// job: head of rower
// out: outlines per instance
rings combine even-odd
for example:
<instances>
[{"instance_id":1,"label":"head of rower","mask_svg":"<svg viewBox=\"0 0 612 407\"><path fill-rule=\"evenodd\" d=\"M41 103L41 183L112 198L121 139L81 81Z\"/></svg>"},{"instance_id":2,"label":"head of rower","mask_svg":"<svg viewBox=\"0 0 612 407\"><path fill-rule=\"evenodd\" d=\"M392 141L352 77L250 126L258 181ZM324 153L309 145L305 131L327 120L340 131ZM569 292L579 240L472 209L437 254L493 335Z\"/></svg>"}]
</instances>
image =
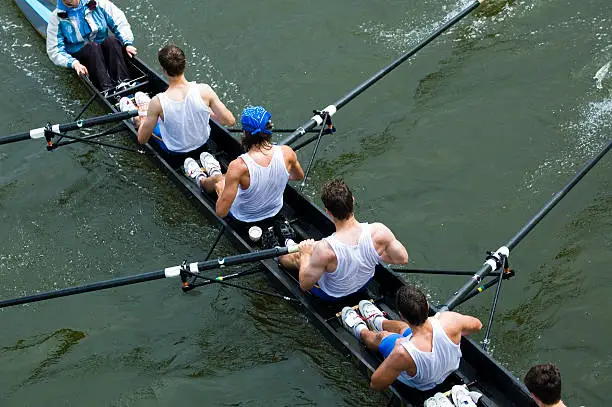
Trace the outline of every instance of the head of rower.
<instances>
[{"instance_id":1,"label":"head of rower","mask_svg":"<svg viewBox=\"0 0 612 407\"><path fill-rule=\"evenodd\" d=\"M186 64L186 58L182 49L175 45L171 44L161 48L158 52L158 60L162 69L163 74L167 77L170 82L180 80L184 75Z\"/></svg>"},{"instance_id":2,"label":"head of rower","mask_svg":"<svg viewBox=\"0 0 612 407\"><path fill-rule=\"evenodd\" d=\"M396 305L399 312L400 318L407 322L410 326L413 332L423 328L429 317L429 304L425 295L423 292L414 286L410 285L406 285L399 290L397 294Z\"/></svg>"},{"instance_id":3,"label":"head of rower","mask_svg":"<svg viewBox=\"0 0 612 407\"><path fill-rule=\"evenodd\" d=\"M559 369L553 364L548 363L534 366L529 370L524 379L524 383L532 395L539 407L564 407L565 405L561 400L561 375Z\"/></svg>"},{"instance_id":4,"label":"head of rower","mask_svg":"<svg viewBox=\"0 0 612 407\"><path fill-rule=\"evenodd\" d=\"M354 214L354 196L346 183L340 179L335 179L325 184L323 188L321 198L325 208L326 213L330 216L336 225L355 221Z\"/></svg>"},{"instance_id":5,"label":"head of rower","mask_svg":"<svg viewBox=\"0 0 612 407\"><path fill-rule=\"evenodd\" d=\"M245 109L241 117L242 134L241 143L245 152L249 151L254 147L270 147L271 145L272 132L273 124L271 120L271 114L262 107L257 106L255 107L250 107Z\"/></svg>"}]
</instances>

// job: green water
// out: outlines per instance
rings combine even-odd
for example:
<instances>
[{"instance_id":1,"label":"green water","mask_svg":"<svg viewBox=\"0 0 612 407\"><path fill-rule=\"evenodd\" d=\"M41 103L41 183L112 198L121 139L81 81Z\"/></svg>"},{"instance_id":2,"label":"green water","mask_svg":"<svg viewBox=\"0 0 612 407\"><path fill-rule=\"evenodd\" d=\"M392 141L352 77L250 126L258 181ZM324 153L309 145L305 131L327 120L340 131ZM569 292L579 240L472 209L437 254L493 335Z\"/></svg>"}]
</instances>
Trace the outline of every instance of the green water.
<instances>
[{"instance_id":1,"label":"green water","mask_svg":"<svg viewBox=\"0 0 612 407\"><path fill-rule=\"evenodd\" d=\"M413 267L476 270L487 251L501 246L610 139L612 132L612 77L598 90L592 77L612 56L611 10L608 0L579 1L491 1L334 116L337 133L322 143L306 193L316 198L323 181L340 175L354 188L360 220L386 222L407 246ZM0 402L2 406L333 405L384 405L385 399L369 390L367 379L294 308L272 299L214 286L183 296L176 281L168 280L0 310ZM276 127L295 127L310 118L312 109L329 105L414 44L463 5L449 1L322 2L273 1L253 4L235 0L170 2L119 0L136 34L140 57L155 66L155 51L169 41L184 47L189 61L188 78L210 83L236 115L247 104L264 104L272 113ZM147 158L121 151L78 144L49 153L35 140L0 147L0 299L158 269L204 256L217 231ZM504 285L493 331L492 354L520 378L533 363L551 361L561 366L567 405L605 406L612 375L608 307L612 306L612 226L611 159L607 156L513 252L510 261L518 276ZM69 71L54 67L46 58L44 44L10 0L0 11L0 78L4 90L0 105L3 135L69 119L89 97ZM465 279L421 276L408 278L424 287L433 303L443 302ZM487 321L492 292L460 308ZM272 289L265 275L253 275L245 283L264 289ZM235 253L229 243L222 240L217 254ZM309 161L310 147L299 154L303 162ZM108 139L128 145L118 136ZM103 113L98 105L89 114Z\"/></svg>"}]
</instances>

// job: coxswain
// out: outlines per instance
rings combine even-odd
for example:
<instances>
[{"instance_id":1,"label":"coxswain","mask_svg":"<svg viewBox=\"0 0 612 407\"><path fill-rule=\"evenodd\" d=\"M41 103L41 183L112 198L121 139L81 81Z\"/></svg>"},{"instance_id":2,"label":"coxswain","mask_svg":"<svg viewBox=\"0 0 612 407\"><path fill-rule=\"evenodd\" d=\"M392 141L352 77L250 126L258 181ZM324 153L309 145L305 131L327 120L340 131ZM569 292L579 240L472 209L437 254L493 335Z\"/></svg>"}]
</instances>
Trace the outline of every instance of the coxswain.
<instances>
[{"instance_id":1,"label":"coxswain","mask_svg":"<svg viewBox=\"0 0 612 407\"><path fill-rule=\"evenodd\" d=\"M370 350L379 352L385 359L371 376L371 388L378 391L386 390L395 380L422 391L429 390L441 383L459 367L461 356L460 342L462 337L477 332L483 327L477 318L449 311L436 314L432 317L428 317L430 308L425 295L415 286L407 285L401 287L397 293L397 308L401 320L389 320L371 301L363 300L359 302L359 313L350 307L345 307L342 311L342 323L356 338L364 343Z\"/></svg>"},{"instance_id":2,"label":"coxswain","mask_svg":"<svg viewBox=\"0 0 612 407\"><path fill-rule=\"evenodd\" d=\"M354 214L354 198L352 192L343 180L338 179L327 182L323 187L321 198L327 213L334 223L337 232L319 241L309 239L300 243L300 252L280 257L278 262L286 269L299 270L299 282L301 289L327 301L336 301L346 296L366 289L369 282L374 275L376 267L381 260L393 264L404 264L408 262L408 253L402 243L397 240L391 230L382 223L361 223L356 220Z\"/></svg>"},{"instance_id":3,"label":"coxswain","mask_svg":"<svg viewBox=\"0 0 612 407\"><path fill-rule=\"evenodd\" d=\"M95 86L102 91L110 89L129 79L130 75L124 59L124 51L130 58L137 54L137 49L133 46L134 38L132 31L124 13L116 6L108 0L58 0L56 8L51 14L47 27L46 45L48 57L57 65L74 69L78 75L88 75ZM111 31L113 36L109 35Z\"/></svg>"}]
</instances>

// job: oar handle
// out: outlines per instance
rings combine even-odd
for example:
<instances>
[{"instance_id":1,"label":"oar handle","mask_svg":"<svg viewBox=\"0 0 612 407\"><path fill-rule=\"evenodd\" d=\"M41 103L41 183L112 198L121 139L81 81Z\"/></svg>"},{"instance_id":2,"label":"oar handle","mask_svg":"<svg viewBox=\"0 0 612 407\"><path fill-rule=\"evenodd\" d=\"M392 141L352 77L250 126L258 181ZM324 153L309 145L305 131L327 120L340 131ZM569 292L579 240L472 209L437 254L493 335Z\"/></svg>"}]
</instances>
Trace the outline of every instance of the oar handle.
<instances>
[{"instance_id":1,"label":"oar handle","mask_svg":"<svg viewBox=\"0 0 612 407\"><path fill-rule=\"evenodd\" d=\"M129 110L131 111L120 112L108 114L101 116L89 118L63 124L50 124L44 127L33 129L28 131L7 136L0 138L0 145L32 139L43 138L46 130L50 130L55 133L60 133L110 123L117 122L129 119L138 115L138 110Z\"/></svg>"}]
</instances>

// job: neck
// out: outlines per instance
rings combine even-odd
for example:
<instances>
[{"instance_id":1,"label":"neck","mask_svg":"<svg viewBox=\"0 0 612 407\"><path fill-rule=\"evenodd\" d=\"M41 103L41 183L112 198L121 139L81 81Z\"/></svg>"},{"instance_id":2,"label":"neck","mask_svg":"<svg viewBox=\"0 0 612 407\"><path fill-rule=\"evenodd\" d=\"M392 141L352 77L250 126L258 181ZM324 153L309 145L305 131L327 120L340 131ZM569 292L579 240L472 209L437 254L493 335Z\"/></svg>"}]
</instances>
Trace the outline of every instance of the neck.
<instances>
[{"instance_id":1,"label":"neck","mask_svg":"<svg viewBox=\"0 0 612 407\"><path fill-rule=\"evenodd\" d=\"M183 85L187 84L188 82L185 78L184 74L182 74L180 75L175 77L167 76L169 84L170 87L174 86Z\"/></svg>"},{"instance_id":2,"label":"neck","mask_svg":"<svg viewBox=\"0 0 612 407\"><path fill-rule=\"evenodd\" d=\"M265 142L259 144L253 145L249 148L249 152L254 151L260 151L265 149L269 149L273 146L272 145L269 141L265 141Z\"/></svg>"},{"instance_id":3,"label":"neck","mask_svg":"<svg viewBox=\"0 0 612 407\"><path fill-rule=\"evenodd\" d=\"M340 231L346 229L351 228L357 225L358 221L355 219L354 215L350 215L347 219L343 220L339 220L335 218L333 219L336 229L336 231Z\"/></svg>"},{"instance_id":4,"label":"neck","mask_svg":"<svg viewBox=\"0 0 612 407\"><path fill-rule=\"evenodd\" d=\"M417 336L425 332L429 332L431 330L430 328L431 324L428 318L423 324L418 326L414 326L409 324L412 331L413 336Z\"/></svg>"}]
</instances>

